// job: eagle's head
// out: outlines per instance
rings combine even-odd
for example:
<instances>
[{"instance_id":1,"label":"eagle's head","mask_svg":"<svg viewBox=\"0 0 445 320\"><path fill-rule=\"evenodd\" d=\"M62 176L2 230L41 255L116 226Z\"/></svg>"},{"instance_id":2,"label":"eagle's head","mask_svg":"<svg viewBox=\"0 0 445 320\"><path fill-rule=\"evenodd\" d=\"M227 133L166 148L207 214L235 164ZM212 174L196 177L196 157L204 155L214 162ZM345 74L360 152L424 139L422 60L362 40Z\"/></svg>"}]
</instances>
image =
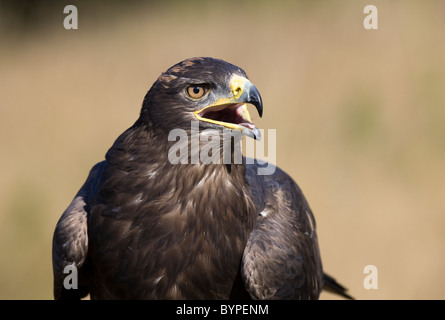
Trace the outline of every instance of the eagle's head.
<instances>
[{"instance_id":1,"label":"eagle's head","mask_svg":"<svg viewBox=\"0 0 445 320\"><path fill-rule=\"evenodd\" d=\"M144 100L140 120L149 120L156 129L160 129L167 132L175 128L188 129L192 121L199 121L200 128L206 129L210 128L219 130L228 129L238 131L242 134L260 140L260 132L253 123L247 108L247 103L255 106L260 116L262 116L262 100L258 90L248 79L246 73L240 68L222 60L204 57L187 59L171 67L159 77L148 92Z\"/></svg>"}]
</instances>

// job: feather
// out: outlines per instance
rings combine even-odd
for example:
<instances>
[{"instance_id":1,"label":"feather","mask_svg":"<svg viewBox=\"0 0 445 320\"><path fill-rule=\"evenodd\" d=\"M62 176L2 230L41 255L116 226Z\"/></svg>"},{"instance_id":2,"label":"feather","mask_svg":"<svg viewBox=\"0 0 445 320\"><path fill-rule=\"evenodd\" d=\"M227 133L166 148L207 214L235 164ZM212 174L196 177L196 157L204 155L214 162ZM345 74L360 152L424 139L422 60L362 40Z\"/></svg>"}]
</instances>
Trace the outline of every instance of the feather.
<instances>
[{"instance_id":1,"label":"feather","mask_svg":"<svg viewBox=\"0 0 445 320\"><path fill-rule=\"evenodd\" d=\"M80 299L89 293L92 299L219 299L238 298L261 299L317 299L324 285L336 284L336 292L348 297L340 285L324 276L318 245L315 222L312 212L303 194L292 178L278 168L270 175L258 175L259 163L242 158L242 162L224 163L226 149L221 125L239 129L247 136L255 137L256 128L243 107L243 113L232 116L229 112L238 112L237 103L252 103L262 114L262 102L257 89L251 84L243 70L222 60L207 58L194 58L180 62L161 75L145 96L139 118L133 125L118 137L107 153L104 160L93 167L85 183L61 217L54 232L53 245L54 293L55 299ZM198 110L206 110L215 105L219 106L211 112L213 119L228 119L234 123L207 121L203 117L199 122L200 129L216 130L220 143L214 143L211 150L220 161L205 163L200 158L192 163L193 152L205 150L207 139L177 141L168 138L172 129L182 130L182 136L191 137L196 133L191 125ZM78 269L78 289L66 288L64 268L69 265ZM169 159L169 150L179 142L179 151L187 150L183 163L174 164ZM201 99L187 97L187 87L205 85L206 93ZM235 145L229 149L232 161L239 145Z\"/></svg>"}]
</instances>

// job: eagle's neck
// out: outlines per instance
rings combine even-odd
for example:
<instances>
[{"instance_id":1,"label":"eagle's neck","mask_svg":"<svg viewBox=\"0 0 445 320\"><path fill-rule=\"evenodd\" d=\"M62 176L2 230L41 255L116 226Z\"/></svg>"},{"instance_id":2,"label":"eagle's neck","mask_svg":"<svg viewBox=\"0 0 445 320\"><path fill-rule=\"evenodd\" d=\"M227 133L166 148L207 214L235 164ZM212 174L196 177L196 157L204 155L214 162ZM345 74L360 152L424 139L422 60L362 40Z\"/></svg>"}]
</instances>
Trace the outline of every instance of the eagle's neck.
<instances>
[{"instance_id":1,"label":"eagle's neck","mask_svg":"<svg viewBox=\"0 0 445 320\"><path fill-rule=\"evenodd\" d=\"M153 157L158 158L154 165L147 168L151 175L165 175L159 183L170 187L162 194L176 205L176 216L187 216L189 220L196 219L198 229L203 228L202 232L207 232L206 228L219 228L219 233L223 233L227 236L239 235L242 245L244 249L244 239L251 230L253 223L254 206L246 178L246 172L245 161L241 154L239 139L221 133L219 137L215 136L215 131L211 132L186 130L187 138L174 140L163 134L159 134L154 130L152 137L152 146L157 145L156 150L162 150L156 155L147 155L147 158ZM225 223L230 227L224 229ZM173 152L177 152L175 156L171 156ZM184 155L177 155L182 151Z\"/></svg>"},{"instance_id":2,"label":"eagle's neck","mask_svg":"<svg viewBox=\"0 0 445 320\"><path fill-rule=\"evenodd\" d=\"M164 280L162 289L156 289L160 298L228 298L234 280L238 269L244 247L256 217L256 211L245 176L246 172L245 164L203 163L172 163L168 158L169 150L174 143L165 136L144 128L136 128L134 131L124 134L112 149L115 155L109 159L121 159L121 162L115 164L128 173L120 183L137 187L127 191L136 193L133 198L139 202L132 213L138 221L145 238L147 248L150 252L146 257L157 256L157 261L140 261L150 264L151 274L147 277L153 277L154 281L160 277ZM193 142L189 139L186 144L190 149ZM165 269L165 265L170 265L171 269ZM202 152L203 144L198 148ZM189 152L189 158L194 154Z\"/></svg>"}]
</instances>

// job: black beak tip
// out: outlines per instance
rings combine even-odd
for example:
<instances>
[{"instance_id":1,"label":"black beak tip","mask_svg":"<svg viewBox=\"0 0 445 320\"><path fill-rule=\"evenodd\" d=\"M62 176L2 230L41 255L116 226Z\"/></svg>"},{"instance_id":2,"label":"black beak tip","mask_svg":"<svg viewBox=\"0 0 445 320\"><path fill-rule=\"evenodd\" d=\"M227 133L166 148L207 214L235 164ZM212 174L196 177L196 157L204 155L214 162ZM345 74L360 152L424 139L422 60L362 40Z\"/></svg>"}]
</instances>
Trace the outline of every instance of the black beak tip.
<instances>
[{"instance_id":1,"label":"black beak tip","mask_svg":"<svg viewBox=\"0 0 445 320\"><path fill-rule=\"evenodd\" d=\"M257 105L256 106L260 117L262 117L263 113L263 106L262 102L261 97L258 98L260 98Z\"/></svg>"},{"instance_id":2,"label":"black beak tip","mask_svg":"<svg viewBox=\"0 0 445 320\"><path fill-rule=\"evenodd\" d=\"M262 117L263 111L263 105L261 96L258 90L255 86L252 85L249 89L247 93L247 97L246 102L249 103L253 104L256 108L258 112L260 117Z\"/></svg>"}]
</instances>

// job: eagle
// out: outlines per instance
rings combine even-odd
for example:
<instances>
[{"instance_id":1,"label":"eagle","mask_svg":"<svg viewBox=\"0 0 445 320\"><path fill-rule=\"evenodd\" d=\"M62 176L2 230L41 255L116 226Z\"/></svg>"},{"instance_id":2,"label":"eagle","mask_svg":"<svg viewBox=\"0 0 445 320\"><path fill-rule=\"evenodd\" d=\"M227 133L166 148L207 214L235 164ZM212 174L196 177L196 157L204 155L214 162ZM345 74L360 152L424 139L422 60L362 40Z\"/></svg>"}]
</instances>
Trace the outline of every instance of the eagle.
<instances>
[{"instance_id":1,"label":"eagle","mask_svg":"<svg viewBox=\"0 0 445 320\"><path fill-rule=\"evenodd\" d=\"M241 137L260 139L260 131L251 120L247 105L253 105L262 117L263 103L259 92L242 69L223 60L199 56L179 62L160 75L144 98L139 117L134 124L117 138L102 161L93 166L85 182L58 221L53 235L52 254L55 299L81 299L89 294L91 299L318 299L323 288L351 299L345 288L323 271L318 243L314 216L301 190L291 177L278 167L274 167L271 174L259 174L265 163L244 156L238 157ZM73 270L75 285L67 285L68 270Z\"/></svg>"}]
</instances>

